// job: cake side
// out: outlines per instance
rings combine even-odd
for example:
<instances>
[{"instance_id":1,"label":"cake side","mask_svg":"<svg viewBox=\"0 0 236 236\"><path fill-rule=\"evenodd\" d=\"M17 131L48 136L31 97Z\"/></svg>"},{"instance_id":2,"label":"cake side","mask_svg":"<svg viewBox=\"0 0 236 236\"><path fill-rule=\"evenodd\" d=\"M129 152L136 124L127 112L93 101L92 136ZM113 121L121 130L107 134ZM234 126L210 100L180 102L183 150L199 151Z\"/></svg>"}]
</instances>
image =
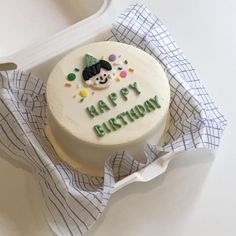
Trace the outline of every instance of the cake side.
<instances>
[{"instance_id":1,"label":"cake side","mask_svg":"<svg viewBox=\"0 0 236 236\"><path fill-rule=\"evenodd\" d=\"M105 161L111 156L115 154L124 150L126 151L137 160L145 164L146 159L144 153L144 146L147 144L161 144L163 137L164 132L168 125L168 119L164 119L157 124L155 128L144 136L132 142L128 142L124 144L114 145L104 145L92 144L84 142L71 135L69 132L62 127L61 128L59 123L51 116L48 110L48 118L50 126L48 124L46 131L47 135L55 150L61 159L73 167L78 169L82 172L94 175L102 176Z\"/></svg>"}]
</instances>

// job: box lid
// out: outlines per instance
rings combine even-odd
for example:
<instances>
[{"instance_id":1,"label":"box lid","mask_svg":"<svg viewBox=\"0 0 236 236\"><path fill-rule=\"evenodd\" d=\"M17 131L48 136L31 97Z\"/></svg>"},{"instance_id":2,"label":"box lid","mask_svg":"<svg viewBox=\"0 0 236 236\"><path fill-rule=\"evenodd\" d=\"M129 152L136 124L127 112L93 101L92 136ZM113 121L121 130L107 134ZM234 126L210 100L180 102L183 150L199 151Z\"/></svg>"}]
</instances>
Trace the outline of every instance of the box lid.
<instances>
[{"instance_id":1,"label":"box lid","mask_svg":"<svg viewBox=\"0 0 236 236\"><path fill-rule=\"evenodd\" d=\"M28 0L10 0L2 2L1 9L5 9L1 13L0 29L2 37L0 39L0 58L5 58L18 52L21 50L45 40L75 24L99 12L107 0L69 0L65 1L61 0L57 1L53 0L36 1Z\"/></svg>"}]
</instances>

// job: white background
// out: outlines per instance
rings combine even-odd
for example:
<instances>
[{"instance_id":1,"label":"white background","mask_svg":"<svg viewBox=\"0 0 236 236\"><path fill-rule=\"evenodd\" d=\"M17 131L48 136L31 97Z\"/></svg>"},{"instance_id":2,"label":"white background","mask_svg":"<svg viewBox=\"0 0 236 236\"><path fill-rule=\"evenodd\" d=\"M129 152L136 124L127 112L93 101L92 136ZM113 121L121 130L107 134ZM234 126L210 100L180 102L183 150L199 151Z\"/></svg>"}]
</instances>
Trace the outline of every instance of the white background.
<instances>
[{"instance_id":1,"label":"white background","mask_svg":"<svg viewBox=\"0 0 236 236\"><path fill-rule=\"evenodd\" d=\"M164 23L172 34L187 57L197 69L197 73L203 83L207 88L210 94L227 118L228 124L220 147L215 157L210 153L201 151L182 154L172 161L167 172L161 176L150 182L133 184L119 191L112 196L108 207L97 223L85 236L103 236L107 235L118 236L141 236L145 235L176 236L236 236L236 151L235 147L236 135L236 107L235 103L236 89L236 2L232 0L152 0L143 1ZM8 236L53 235L42 215L36 188L32 175L28 172L11 164L3 157L0 161L0 235ZM2 10L6 1L0 0Z\"/></svg>"}]
</instances>

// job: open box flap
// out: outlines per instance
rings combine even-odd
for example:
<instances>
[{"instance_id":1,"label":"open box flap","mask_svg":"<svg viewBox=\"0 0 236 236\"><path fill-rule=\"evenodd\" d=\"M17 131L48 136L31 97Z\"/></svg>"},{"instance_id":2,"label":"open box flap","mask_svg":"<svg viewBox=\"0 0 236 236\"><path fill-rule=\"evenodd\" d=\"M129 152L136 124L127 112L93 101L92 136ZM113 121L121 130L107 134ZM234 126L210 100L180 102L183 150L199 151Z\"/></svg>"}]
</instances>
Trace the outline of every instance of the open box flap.
<instances>
[{"instance_id":1,"label":"open box flap","mask_svg":"<svg viewBox=\"0 0 236 236\"><path fill-rule=\"evenodd\" d=\"M106 0L70 0L65 2L61 0L57 1L51 0L40 1L22 0L20 3L16 0L11 0L4 3L4 11L1 12L1 19L0 23L1 35L3 35L0 40L0 57L6 57L15 53L31 45L48 38L56 33L61 31L93 15L96 15L106 2Z\"/></svg>"},{"instance_id":2,"label":"open box flap","mask_svg":"<svg viewBox=\"0 0 236 236\"><path fill-rule=\"evenodd\" d=\"M120 12L126 8L129 3L121 4L121 2L116 0L97 0L95 5L93 7L93 13L96 6L97 12L92 15L87 17L76 23L71 25L56 33L52 35L49 34L46 38L37 43L33 42L32 44L25 48L18 48L16 52L13 47L8 46L9 50L5 50L5 54L0 54L0 63L9 62L15 62L18 66L19 69L27 70L35 67L43 62L47 61L58 56L58 60L66 53L75 47L89 41L92 41L100 37L98 35L102 36L100 40L104 39L104 32L111 28L111 24L116 17ZM90 6L94 1L84 1L79 1L81 6L82 3L86 4L90 3ZM88 12L92 12L91 8ZM73 1L71 0L68 2L70 3ZM88 5L85 6L89 9ZM76 0L73 0L74 4ZM9 41L9 45L12 43ZM25 36L27 37L27 33ZM13 54L10 52L14 52ZM53 63L54 65L55 59ZM0 52L1 53L1 47Z\"/></svg>"}]
</instances>

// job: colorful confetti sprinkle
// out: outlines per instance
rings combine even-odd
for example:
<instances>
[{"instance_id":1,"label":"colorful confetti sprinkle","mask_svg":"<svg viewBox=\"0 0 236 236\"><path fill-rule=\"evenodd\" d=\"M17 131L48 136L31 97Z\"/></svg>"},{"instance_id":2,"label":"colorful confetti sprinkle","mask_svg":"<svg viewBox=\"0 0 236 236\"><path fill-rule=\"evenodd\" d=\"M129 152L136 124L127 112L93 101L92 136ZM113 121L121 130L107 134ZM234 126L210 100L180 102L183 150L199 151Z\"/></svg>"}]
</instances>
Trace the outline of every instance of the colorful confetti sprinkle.
<instances>
[{"instance_id":1,"label":"colorful confetti sprinkle","mask_svg":"<svg viewBox=\"0 0 236 236\"><path fill-rule=\"evenodd\" d=\"M94 95L95 93L93 90L91 94Z\"/></svg>"},{"instance_id":2,"label":"colorful confetti sprinkle","mask_svg":"<svg viewBox=\"0 0 236 236\"><path fill-rule=\"evenodd\" d=\"M115 80L118 81L120 81L120 77L117 76Z\"/></svg>"},{"instance_id":3,"label":"colorful confetti sprinkle","mask_svg":"<svg viewBox=\"0 0 236 236\"><path fill-rule=\"evenodd\" d=\"M123 68L122 67L118 67L118 70L122 70Z\"/></svg>"},{"instance_id":4,"label":"colorful confetti sprinkle","mask_svg":"<svg viewBox=\"0 0 236 236\"><path fill-rule=\"evenodd\" d=\"M128 71L130 72L134 72L134 69L133 68L129 68Z\"/></svg>"},{"instance_id":5,"label":"colorful confetti sprinkle","mask_svg":"<svg viewBox=\"0 0 236 236\"><path fill-rule=\"evenodd\" d=\"M120 73L120 77L125 78L127 76L127 72L124 70L123 69Z\"/></svg>"},{"instance_id":6,"label":"colorful confetti sprinkle","mask_svg":"<svg viewBox=\"0 0 236 236\"><path fill-rule=\"evenodd\" d=\"M83 89L81 89L79 93L79 94L81 97L85 97L89 96L89 91L85 88Z\"/></svg>"},{"instance_id":7,"label":"colorful confetti sprinkle","mask_svg":"<svg viewBox=\"0 0 236 236\"><path fill-rule=\"evenodd\" d=\"M64 87L70 87L73 86L69 83L66 83L65 82Z\"/></svg>"},{"instance_id":8,"label":"colorful confetti sprinkle","mask_svg":"<svg viewBox=\"0 0 236 236\"><path fill-rule=\"evenodd\" d=\"M116 56L115 54L110 54L108 58L110 62L111 61L115 61L117 57Z\"/></svg>"},{"instance_id":9,"label":"colorful confetti sprinkle","mask_svg":"<svg viewBox=\"0 0 236 236\"><path fill-rule=\"evenodd\" d=\"M79 103L80 101L80 103L84 101L84 98L81 98L83 99L80 99Z\"/></svg>"},{"instance_id":10,"label":"colorful confetti sprinkle","mask_svg":"<svg viewBox=\"0 0 236 236\"><path fill-rule=\"evenodd\" d=\"M73 98L76 98L77 95L75 95L77 94L73 95Z\"/></svg>"},{"instance_id":11,"label":"colorful confetti sprinkle","mask_svg":"<svg viewBox=\"0 0 236 236\"><path fill-rule=\"evenodd\" d=\"M117 62L113 63L113 66L121 66L121 63L120 62Z\"/></svg>"},{"instance_id":12,"label":"colorful confetti sprinkle","mask_svg":"<svg viewBox=\"0 0 236 236\"><path fill-rule=\"evenodd\" d=\"M81 70L79 69L81 68L78 67L74 68L75 73L76 72L79 72Z\"/></svg>"},{"instance_id":13,"label":"colorful confetti sprinkle","mask_svg":"<svg viewBox=\"0 0 236 236\"><path fill-rule=\"evenodd\" d=\"M125 59L124 64L128 64L128 61L126 60Z\"/></svg>"},{"instance_id":14,"label":"colorful confetti sprinkle","mask_svg":"<svg viewBox=\"0 0 236 236\"><path fill-rule=\"evenodd\" d=\"M67 75L67 79L70 81L72 81L76 79L76 75L74 73L70 73Z\"/></svg>"}]
</instances>

